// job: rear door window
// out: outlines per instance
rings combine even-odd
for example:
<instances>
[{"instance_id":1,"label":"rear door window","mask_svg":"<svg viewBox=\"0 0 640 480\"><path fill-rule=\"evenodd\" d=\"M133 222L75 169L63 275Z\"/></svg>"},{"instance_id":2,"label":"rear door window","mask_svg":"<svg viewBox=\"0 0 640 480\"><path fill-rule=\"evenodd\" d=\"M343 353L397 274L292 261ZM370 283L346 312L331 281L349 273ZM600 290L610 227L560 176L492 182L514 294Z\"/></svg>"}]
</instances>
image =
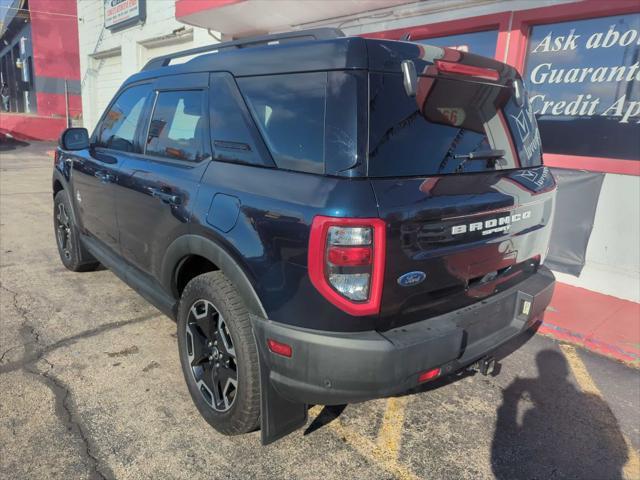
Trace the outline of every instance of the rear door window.
<instances>
[{"instance_id":1,"label":"rear door window","mask_svg":"<svg viewBox=\"0 0 640 480\"><path fill-rule=\"evenodd\" d=\"M155 104L149 127L146 143L146 154L178 160L196 162L201 160L205 157L204 140L206 134L205 93L199 89L189 91L175 91L159 92Z\"/></svg>"},{"instance_id":2,"label":"rear door window","mask_svg":"<svg viewBox=\"0 0 640 480\"><path fill-rule=\"evenodd\" d=\"M239 78L238 85L247 102L258 127L271 153L276 164L279 168L312 173L324 173L324 136L327 72L306 73Z\"/></svg>"},{"instance_id":3,"label":"rear door window","mask_svg":"<svg viewBox=\"0 0 640 480\"><path fill-rule=\"evenodd\" d=\"M540 140L534 117L526 100L515 101L513 88L486 83L420 76L417 96L413 98L406 95L401 75L372 73L370 77L370 108L369 175L375 177L404 176L419 176L507 169L541 165ZM502 150L504 156L488 159L464 159L467 154Z\"/></svg>"}]
</instances>

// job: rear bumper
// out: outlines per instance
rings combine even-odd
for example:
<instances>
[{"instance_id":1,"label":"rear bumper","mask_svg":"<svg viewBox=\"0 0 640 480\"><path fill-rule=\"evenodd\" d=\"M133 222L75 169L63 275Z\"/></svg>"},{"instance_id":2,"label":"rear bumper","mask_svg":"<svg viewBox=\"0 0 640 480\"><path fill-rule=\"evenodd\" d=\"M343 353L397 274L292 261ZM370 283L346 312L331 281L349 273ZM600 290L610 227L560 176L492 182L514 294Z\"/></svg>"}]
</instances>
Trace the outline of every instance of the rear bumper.
<instances>
[{"instance_id":1,"label":"rear bumper","mask_svg":"<svg viewBox=\"0 0 640 480\"><path fill-rule=\"evenodd\" d=\"M512 288L465 308L386 332L371 331L351 333L318 331L297 328L253 317L253 325L256 339L263 352L262 359L268 363L269 375L272 384L282 396L293 401L326 405L350 403L397 394L417 386L419 373L438 367L447 375L477 360L541 320L542 316L552 297L555 281L553 274L542 266L538 272ZM266 351L267 337L291 345L293 350L293 358L285 358ZM531 302L527 312L523 312L525 302Z\"/></svg>"}]
</instances>

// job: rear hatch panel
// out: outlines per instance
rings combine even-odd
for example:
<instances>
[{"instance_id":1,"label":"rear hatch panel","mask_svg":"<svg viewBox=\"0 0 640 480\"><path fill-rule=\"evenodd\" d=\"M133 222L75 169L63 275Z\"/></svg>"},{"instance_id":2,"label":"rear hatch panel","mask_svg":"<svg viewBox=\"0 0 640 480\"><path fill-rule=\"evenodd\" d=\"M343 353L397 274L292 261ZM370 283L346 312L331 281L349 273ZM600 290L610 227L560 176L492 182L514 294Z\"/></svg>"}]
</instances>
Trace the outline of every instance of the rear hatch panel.
<instances>
[{"instance_id":1,"label":"rear hatch panel","mask_svg":"<svg viewBox=\"0 0 640 480\"><path fill-rule=\"evenodd\" d=\"M380 215L387 224L387 256L380 322L381 329L393 328L465 307L512 286L534 273L546 254L553 219L555 182L546 166L522 171L498 172L480 174L400 179L376 179L371 182L379 204ZM424 282L412 285L401 285L401 277L410 272L424 272Z\"/></svg>"},{"instance_id":2,"label":"rear hatch panel","mask_svg":"<svg viewBox=\"0 0 640 480\"><path fill-rule=\"evenodd\" d=\"M381 330L395 328L465 307L518 284L536 272L547 252L553 217L556 184L548 168L542 166L542 150L536 123L518 73L512 68L494 60L452 50L400 42L381 42L369 48L370 62L375 66L377 50L395 49L397 65L381 64L369 74L369 116L368 175L378 203L380 217L387 223L387 246L384 284L379 325ZM416 97L407 96L400 70L401 61L408 58L414 62L419 77ZM502 152L498 158L466 158L480 152Z\"/></svg>"}]
</instances>

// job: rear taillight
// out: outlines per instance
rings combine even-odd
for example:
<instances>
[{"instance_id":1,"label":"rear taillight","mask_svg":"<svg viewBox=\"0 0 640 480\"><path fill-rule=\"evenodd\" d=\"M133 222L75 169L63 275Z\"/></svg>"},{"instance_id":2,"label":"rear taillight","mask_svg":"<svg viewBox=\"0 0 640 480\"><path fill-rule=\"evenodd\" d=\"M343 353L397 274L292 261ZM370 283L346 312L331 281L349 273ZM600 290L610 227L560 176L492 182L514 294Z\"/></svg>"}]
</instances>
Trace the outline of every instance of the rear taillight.
<instances>
[{"instance_id":1,"label":"rear taillight","mask_svg":"<svg viewBox=\"0 0 640 480\"><path fill-rule=\"evenodd\" d=\"M366 266L371 264L372 258L372 247L342 247L330 246L328 249L328 253L327 257L330 264L337 266L353 267L358 266Z\"/></svg>"},{"instance_id":2,"label":"rear taillight","mask_svg":"<svg viewBox=\"0 0 640 480\"><path fill-rule=\"evenodd\" d=\"M379 313L384 271L385 251L385 222L377 218L362 219L316 216L312 224L309 244L308 263L309 275L313 284L324 297L339 308L352 315L361 316Z\"/></svg>"},{"instance_id":3,"label":"rear taillight","mask_svg":"<svg viewBox=\"0 0 640 480\"><path fill-rule=\"evenodd\" d=\"M480 67L458 63L439 60L436 60L436 66L440 72L462 75L471 76L488 80L498 81L500 77L499 72L493 69Z\"/></svg>"}]
</instances>

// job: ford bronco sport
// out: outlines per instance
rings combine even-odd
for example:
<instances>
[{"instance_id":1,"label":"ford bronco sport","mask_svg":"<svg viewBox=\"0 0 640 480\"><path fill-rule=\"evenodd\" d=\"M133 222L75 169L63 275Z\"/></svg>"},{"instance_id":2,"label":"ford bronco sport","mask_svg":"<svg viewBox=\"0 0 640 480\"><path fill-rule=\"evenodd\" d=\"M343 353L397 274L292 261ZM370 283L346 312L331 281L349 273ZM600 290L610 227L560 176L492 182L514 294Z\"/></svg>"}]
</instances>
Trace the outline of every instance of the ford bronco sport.
<instances>
[{"instance_id":1,"label":"ford bronco sport","mask_svg":"<svg viewBox=\"0 0 640 480\"><path fill-rule=\"evenodd\" d=\"M554 212L555 180L542 162L540 138L520 75L509 65L461 51L409 42L347 37L335 29L318 29L237 40L154 59L122 85L90 136L86 129L66 129L56 152L53 179L55 233L61 261L71 271L86 271L103 264L160 310L177 321L179 354L188 389L198 410L215 429L226 434L240 434L261 427L263 444L273 441L305 424L309 404L337 405L397 394L486 359L498 346L540 322L554 289L554 277L544 265Z\"/></svg>"}]
</instances>

